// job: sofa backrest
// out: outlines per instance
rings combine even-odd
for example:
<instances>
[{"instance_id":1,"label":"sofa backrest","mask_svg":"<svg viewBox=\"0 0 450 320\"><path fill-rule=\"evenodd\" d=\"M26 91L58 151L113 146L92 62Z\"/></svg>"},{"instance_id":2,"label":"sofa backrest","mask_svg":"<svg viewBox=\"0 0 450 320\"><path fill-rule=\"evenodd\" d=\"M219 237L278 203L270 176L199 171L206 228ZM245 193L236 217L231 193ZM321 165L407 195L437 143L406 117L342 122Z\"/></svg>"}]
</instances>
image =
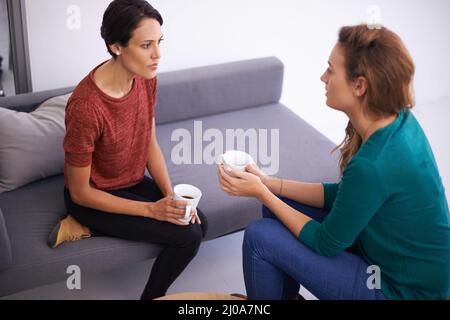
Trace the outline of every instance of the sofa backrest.
<instances>
[{"instance_id":1,"label":"sofa backrest","mask_svg":"<svg viewBox=\"0 0 450 320\"><path fill-rule=\"evenodd\" d=\"M279 102L282 90L284 68L281 61L274 57L270 57L223 64L190 69L186 70L162 73L158 77L159 85L156 111L157 123L165 123L194 118L241 109Z\"/></svg>"},{"instance_id":2,"label":"sofa backrest","mask_svg":"<svg viewBox=\"0 0 450 320\"><path fill-rule=\"evenodd\" d=\"M0 98L0 107L6 108L22 112L31 112L37 108L40 104L49 99L53 97L63 95L73 91L74 87L69 87L65 88L38 92L32 93L21 94L14 96Z\"/></svg>"},{"instance_id":3,"label":"sofa backrest","mask_svg":"<svg viewBox=\"0 0 450 320\"><path fill-rule=\"evenodd\" d=\"M281 96L283 81L284 67L281 61L275 57L262 58L222 64L162 73L158 77L158 92L156 116L159 124L194 118L278 102ZM23 112L31 112L40 104L49 98L71 92L75 87L25 94L10 97L0 98L0 106Z\"/></svg>"}]
</instances>

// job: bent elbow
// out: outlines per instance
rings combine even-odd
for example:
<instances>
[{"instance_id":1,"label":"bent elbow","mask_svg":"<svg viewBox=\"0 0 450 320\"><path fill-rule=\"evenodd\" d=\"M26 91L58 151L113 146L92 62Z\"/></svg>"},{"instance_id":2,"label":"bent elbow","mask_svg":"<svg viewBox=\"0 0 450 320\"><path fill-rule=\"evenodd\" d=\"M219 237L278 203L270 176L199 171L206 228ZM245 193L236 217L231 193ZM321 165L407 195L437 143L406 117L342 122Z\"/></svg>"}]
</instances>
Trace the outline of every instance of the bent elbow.
<instances>
[{"instance_id":1,"label":"bent elbow","mask_svg":"<svg viewBox=\"0 0 450 320\"><path fill-rule=\"evenodd\" d=\"M78 190L74 189L76 190L69 190L71 200L76 204L82 206L83 206L86 201L88 191L84 190Z\"/></svg>"},{"instance_id":2,"label":"bent elbow","mask_svg":"<svg viewBox=\"0 0 450 320\"><path fill-rule=\"evenodd\" d=\"M318 254L325 257L332 257L336 256L345 251L345 247L337 246L330 246L318 243L315 249Z\"/></svg>"},{"instance_id":3,"label":"bent elbow","mask_svg":"<svg viewBox=\"0 0 450 320\"><path fill-rule=\"evenodd\" d=\"M317 253L322 256L327 257L332 257L336 256L343 251L333 250L318 250Z\"/></svg>"}]
</instances>

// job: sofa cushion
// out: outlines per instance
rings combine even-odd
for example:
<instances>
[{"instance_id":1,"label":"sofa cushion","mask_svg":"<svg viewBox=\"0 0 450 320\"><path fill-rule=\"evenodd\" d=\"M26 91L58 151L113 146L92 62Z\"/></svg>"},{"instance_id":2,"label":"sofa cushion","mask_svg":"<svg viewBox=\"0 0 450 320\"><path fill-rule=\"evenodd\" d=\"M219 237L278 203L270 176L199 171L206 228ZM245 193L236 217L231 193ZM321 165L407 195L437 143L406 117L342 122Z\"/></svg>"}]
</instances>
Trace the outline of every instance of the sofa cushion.
<instances>
[{"instance_id":1,"label":"sofa cushion","mask_svg":"<svg viewBox=\"0 0 450 320\"><path fill-rule=\"evenodd\" d=\"M281 104L271 104L237 111L161 125L156 127L159 143L164 154L173 185L181 183L193 184L202 190L203 195L198 207L203 210L209 221L208 240L246 227L248 223L261 216L261 205L256 200L248 198L230 197L220 189L214 158L227 149L232 149L236 148L250 153L261 168L267 173L294 180L312 182L336 182L339 178L338 162L339 152L330 154L335 145L328 139L286 107ZM233 148L226 137L226 130L234 130L243 141L242 133L249 129L257 133L259 153L267 149L267 153L273 161L268 161L248 148L249 142L247 137L247 147L239 147L236 141ZM177 147L183 139L178 138L182 132L190 136L190 163L180 163ZM223 134L222 150L217 150L216 155L209 157L210 136L208 137L208 130L219 132ZM279 146L279 159L276 155L277 148L271 148L270 130L278 130L279 136L279 141L275 141L275 146ZM262 137L265 129L269 137L267 146ZM207 156L198 155L196 160L195 154L199 149ZM241 133L234 129L242 129Z\"/></svg>"},{"instance_id":2,"label":"sofa cushion","mask_svg":"<svg viewBox=\"0 0 450 320\"><path fill-rule=\"evenodd\" d=\"M45 102L34 111L30 113L21 112L0 108L0 194L6 191L10 191L34 181L54 175L62 173L63 167L64 155L62 147L62 143L65 132L65 125L64 121L66 104L70 94L67 94L63 96L55 97Z\"/></svg>"},{"instance_id":3,"label":"sofa cushion","mask_svg":"<svg viewBox=\"0 0 450 320\"><path fill-rule=\"evenodd\" d=\"M69 93L73 92L75 87L67 87L65 88L55 89L37 92L28 93L11 96L3 97L0 101L0 108L6 108L12 110L23 112L31 112L36 109L39 105L48 100L54 97L65 95Z\"/></svg>"},{"instance_id":4,"label":"sofa cushion","mask_svg":"<svg viewBox=\"0 0 450 320\"><path fill-rule=\"evenodd\" d=\"M158 91L156 111L156 121L160 124L225 112L278 102L282 91L284 66L281 61L273 57L235 62L171 72L161 73L158 80Z\"/></svg>"}]
</instances>

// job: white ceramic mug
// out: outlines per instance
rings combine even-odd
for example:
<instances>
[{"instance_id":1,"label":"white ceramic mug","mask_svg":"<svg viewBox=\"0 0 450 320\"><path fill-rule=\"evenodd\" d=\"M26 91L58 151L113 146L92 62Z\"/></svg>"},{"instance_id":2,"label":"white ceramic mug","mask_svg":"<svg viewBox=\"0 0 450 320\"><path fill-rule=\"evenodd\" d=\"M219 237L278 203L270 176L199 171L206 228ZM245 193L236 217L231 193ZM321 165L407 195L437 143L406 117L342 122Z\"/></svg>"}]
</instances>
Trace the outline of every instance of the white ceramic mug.
<instances>
[{"instance_id":1,"label":"white ceramic mug","mask_svg":"<svg viewBox=\"0 0 450 320\"><path fill-rule=\"evenodd\" d=\"M235 150L231 150L219 156L217 163L218 161L218 163L223 165L226 170L230 168L238 171L245 172L245 169L247 165L255 163L252 157L248 154L244 152Z\"/></svg>"},{"instance_id":2,"label":"white ceramic mug","mask_svg":"<svg viewBox=\"0 0 450 320\"><path fill-rule=\"evenodd\" d=\"M185 215L183 219L177 219L181 222L186 223L190 223L190 217L191 209L196 209L200 200L202 196L202 192L196 187L192 185L186 184L180 184L175 186L173 190L174 194L173 199L179 201L185 201L189 203L189 205L185 207Z\"/></svg>"}]
</instances>

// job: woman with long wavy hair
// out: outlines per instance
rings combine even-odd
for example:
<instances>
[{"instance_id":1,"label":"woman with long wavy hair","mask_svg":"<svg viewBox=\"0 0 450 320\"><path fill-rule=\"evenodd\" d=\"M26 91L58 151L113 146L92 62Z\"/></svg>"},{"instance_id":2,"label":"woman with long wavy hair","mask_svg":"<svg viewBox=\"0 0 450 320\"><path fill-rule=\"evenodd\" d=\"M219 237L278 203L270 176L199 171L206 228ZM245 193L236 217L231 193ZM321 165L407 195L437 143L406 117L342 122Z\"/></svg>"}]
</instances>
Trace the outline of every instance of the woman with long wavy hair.
<instances>
[{"instance_id":1,"label":"woman with long wavy hair","mask_svg":"<svg viewBox=\"0 0 450 320\"><path fill-rule=\"evenodd\" d=\"M344 142L338 147L341 151L340 166L342 177L339 183L308 183L292 181L266 176L254 165L249 165L244 173L232 171L226 172L222 166L217 167L222 189L230 195L254 197L263 203L263 218L249 225L245 233L243 247L243 263L246 288L249 299L296 299L301 284L320 299L446 299L450 292L450 234L449 211L444 189L430 145L422 129L410 109L414 106L412 85L415 68L411 57L400 38L387 28L371 29L364 25L341 28L338 41L331 53L328 70L320 78L326 84L328 106L346 114L349 119Z\"/></svg>"}]
</instances>

